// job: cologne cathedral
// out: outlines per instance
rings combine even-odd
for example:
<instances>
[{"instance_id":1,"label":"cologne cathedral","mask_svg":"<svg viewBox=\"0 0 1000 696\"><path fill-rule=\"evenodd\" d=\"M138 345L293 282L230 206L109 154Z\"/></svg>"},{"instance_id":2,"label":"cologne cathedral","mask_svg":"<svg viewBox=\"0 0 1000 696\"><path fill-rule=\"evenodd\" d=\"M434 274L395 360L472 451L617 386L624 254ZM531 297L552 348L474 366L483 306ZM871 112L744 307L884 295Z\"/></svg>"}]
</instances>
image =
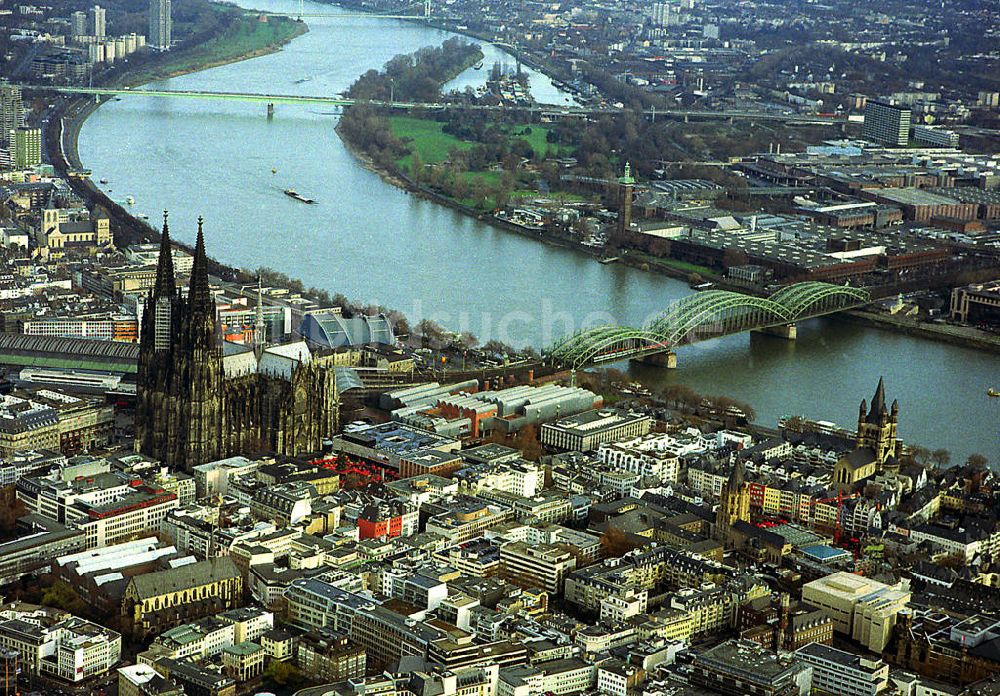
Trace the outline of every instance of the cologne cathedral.
<instances>
[{"instance_id":1,"label":"cologne cathedral","mask_svg":"<svg viewBox=\"0 0 1000 696\"><path fill-rule=\"evenodd\" d=\"M222 342L218 328L215 301L210 289L201 218L199 224L188 292L182 294L175 283L167 220L165 215L155 284L145 303L137 380L136 450L171 467L189 471L195 466L231 456L267 452L293 456L320 450L323 439L331 436L338 426L338 403L335 372L315 358L304 340L266 347L260 309L253 347Z\"/></svg>"}]
</instances>

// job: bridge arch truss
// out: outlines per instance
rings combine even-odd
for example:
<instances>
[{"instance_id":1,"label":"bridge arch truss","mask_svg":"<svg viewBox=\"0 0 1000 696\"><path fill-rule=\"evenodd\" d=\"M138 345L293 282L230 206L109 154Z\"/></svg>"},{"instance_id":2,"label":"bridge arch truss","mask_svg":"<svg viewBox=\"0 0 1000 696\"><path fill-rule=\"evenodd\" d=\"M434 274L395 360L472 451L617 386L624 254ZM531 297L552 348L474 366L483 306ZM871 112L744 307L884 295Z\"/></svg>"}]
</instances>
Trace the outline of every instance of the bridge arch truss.
<instances>
[{"instance_id":1,"label":"bridge arch truss","mask_svg":"<svg viewBox=\"0 0 1000 696\"><path fill-rule=\"evenodd\" d=\"M870 303L872 298L866 289L814 281L808 281L785 286L767 298L720 290L711 290L690 295L675 302L642 328L611 325L602 325L581 330L558 341L545 353L548 359L575 369L585 365L619 360L638 355L668 351L677 346L725 335L786 324Z\"/></svg>"},{"instance_id":2,"label":"bridge arch truss","mask_svg":"<svg viewBox=\"0 0 1000 696\"><path fill-rule=\"evenodd\" d=\"M740 332L763 326L792 322L785 308L769 299L728 291L710 290L685 297L673 304L649 323L645 329L661 337L665 342L673 346L722 335Z\"/></svg>"},{"instance_id":3,"label":"bridge arch truss","mask_svg":"<svg viewBox=\"0 0 1000 696\"><path fill-rule=\"evenodd\" d=\"M770 296L770 300L782 306L795 321L819 314L825 314L851 306L870 303L871 299L870 293L865 289L814 281L808 281L790 285L780 289Z\"/></svg>"},{"instance_id":4,"label":"bridge arch truss","mask_svg":"<svg viewBox=\"0 0 1000 696\"><path fill-rule=\"evenodd\" d=\"M661 336L646 330L614 325L602 325L581 330L561 340L547 352L547 358L555 362L570 366L575 369L582 366L620 359L620 355L632 352L652 352L668 350L670 346L666 344Z\"/></svg>"}]
</instances>

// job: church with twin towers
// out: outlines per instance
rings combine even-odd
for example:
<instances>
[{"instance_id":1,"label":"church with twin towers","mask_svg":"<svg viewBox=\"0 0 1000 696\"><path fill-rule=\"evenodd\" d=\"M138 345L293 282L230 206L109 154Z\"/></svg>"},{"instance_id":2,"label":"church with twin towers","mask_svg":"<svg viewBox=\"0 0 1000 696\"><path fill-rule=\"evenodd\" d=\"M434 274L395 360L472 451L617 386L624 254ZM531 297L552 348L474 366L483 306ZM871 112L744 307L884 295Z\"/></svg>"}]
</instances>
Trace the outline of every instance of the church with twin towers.
<instances>
[{"instance_id":1,"label":"church with twin towers","mask_svg":"<svg viewBox=\"0 0 1000 696\"><path fill-rule=\"evenodd\" d=\"M231 456L267 452L292 456L320 451L323 440L334 434L338 426L338 397L334 369L316 359L305 340L269 346L259 339L251 346L223 342L219 328L214 297L210 285L201 218L198 222L197 238L188 291L184 292L176 286L167 218L165 213L155 283L144 305L137 381L136 450L175 469L190 471L195 466ZM256 326L255 336L263 336L262 326Z\"/></svg>"}]
</instances>

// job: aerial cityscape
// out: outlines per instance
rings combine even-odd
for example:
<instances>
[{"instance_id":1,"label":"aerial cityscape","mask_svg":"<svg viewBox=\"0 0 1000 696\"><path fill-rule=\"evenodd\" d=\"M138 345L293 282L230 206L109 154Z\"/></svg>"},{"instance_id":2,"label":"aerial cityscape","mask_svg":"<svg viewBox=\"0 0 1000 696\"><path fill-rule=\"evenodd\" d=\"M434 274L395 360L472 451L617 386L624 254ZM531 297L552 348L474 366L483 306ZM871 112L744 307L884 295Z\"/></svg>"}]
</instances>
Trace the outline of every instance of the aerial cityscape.
<instances>
[{"instance_id":1,"label":"aerial cityscape","mask_svg":"<svg viewBox=\"0 0 1000 696\"><path fill-rule=\"evenodd\" d=\"M995 0L557 0L0 0L0 696L1000 696L1000 4Z\"/></svg>"}]
</instances>

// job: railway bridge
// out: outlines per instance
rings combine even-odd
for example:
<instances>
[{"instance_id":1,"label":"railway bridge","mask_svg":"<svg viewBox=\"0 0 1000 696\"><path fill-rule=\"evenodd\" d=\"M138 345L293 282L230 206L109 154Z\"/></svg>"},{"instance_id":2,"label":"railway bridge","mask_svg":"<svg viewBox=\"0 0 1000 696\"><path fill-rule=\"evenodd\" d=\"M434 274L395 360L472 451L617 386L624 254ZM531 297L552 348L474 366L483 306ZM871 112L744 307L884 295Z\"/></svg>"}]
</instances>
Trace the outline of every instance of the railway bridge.
<instances>
[{"instance_id":1,"label":"railway bridge","mask_svg":"<svg viewBox=\"0 0 1000 696\"><path fill-rule=\"evenodd\" d=\"M872 298L866 289L814 281L807 281L785 286L767 298L729 291L711 290L692 294L673 303L643 327L604 325L586 328L558 340L542 353L546 362L574 370L589 366L616 362L628 359L645 361L671 368L676 367L675 348L719 337L750 331L760 331L792 339L796 337L796 322L870 304Z\"/></svg>"}]
</instances>

